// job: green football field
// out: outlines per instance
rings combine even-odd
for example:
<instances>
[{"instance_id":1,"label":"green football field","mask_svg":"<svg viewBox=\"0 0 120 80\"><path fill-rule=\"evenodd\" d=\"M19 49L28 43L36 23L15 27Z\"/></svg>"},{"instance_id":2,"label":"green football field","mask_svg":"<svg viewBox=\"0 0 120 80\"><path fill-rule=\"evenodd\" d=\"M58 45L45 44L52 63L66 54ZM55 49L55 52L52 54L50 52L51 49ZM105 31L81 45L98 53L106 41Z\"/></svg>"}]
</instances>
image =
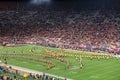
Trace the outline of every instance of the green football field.
<instances>
[{"instance_id":1,"label":"green football field","mask_svg":"<svg viewBox=\"0 0 120 80\"><path fill-rule=\"evenodd\" d=\"M120 58L116 58L111 55L107 54L103 54L83 52L70 50L62 50L64 49L46 47L31 45L25 45L27 46L22 46L6 47L0 46L0 59L3 63L4 62L4 58L7 58L8 64L9 64L13 65L27 68L40 71L43 72L49 73L51 74L60 76L69 78L75 80L120 80ZM83 66L82 70L81 68L80 70L80 58L82 58Z\"/></svg>"}]
</instances>

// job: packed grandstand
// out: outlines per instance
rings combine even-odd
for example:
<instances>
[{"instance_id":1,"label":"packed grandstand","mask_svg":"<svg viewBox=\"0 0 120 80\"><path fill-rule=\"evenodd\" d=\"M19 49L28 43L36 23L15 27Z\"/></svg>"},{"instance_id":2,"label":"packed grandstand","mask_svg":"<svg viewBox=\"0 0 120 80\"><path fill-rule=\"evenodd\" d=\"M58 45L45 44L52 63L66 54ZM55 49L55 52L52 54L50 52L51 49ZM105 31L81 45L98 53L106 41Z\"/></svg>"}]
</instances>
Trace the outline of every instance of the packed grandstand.
<instances>
[{"instance_id":1,"label":"packed grandstand","mask_svg":"<svg viewBox=\"0 0 120 80\"><path fill-rule=\"evenodd\" d=\"M21 3L17 3L15 7L10 7L4 8L0 8L0 80L57 80L105 80L109 79L119 80L119 76L120 76L119 72L120 52L120 11L113 8L109 9L87 9L77 8L73 6L70 8L60 8L49 5L44 4L38 5L29 4L21 5ZM75 0L70 0L73 1Z\"/></svg>"},{"instance_id":2,"label":"packed grandstand","mask_svg":"<svg viewBox=\"0 0 120 80\"><path fill-rule=\"evenodd\" d=\"M100 51L116 53L116 52L119 53L120 51L120 18L119 11L113 10L87 10L89 9L83 10L75 10L71 9L67 10L57 10L53 8L50 7L50 8L43 5L35 6L26 5L26 6L14 8L7 10L8 9L4 10L1 9L0 14L0 39L0 43L1 45L12 44L35 44L39 45L55 47L64 48L68 48L76 50L95 51L99 52Z\"/></svg>"}]
</instances>

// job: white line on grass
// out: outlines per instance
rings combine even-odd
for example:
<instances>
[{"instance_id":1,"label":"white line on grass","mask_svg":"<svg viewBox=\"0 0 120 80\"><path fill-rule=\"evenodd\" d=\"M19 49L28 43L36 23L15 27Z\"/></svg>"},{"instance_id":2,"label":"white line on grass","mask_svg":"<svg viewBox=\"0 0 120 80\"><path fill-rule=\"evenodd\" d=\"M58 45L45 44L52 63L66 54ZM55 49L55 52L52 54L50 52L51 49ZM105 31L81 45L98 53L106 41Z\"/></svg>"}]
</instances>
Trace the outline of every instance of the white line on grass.
<instances>
[{"instance_id":1,"label":"white line on grass","mask_svg":"<svg viewBox=\"0 0 120 80\"><path fill-rule=\"evenodd\" d=\"M7 65L10 66L13 68L23 71L31 73L39 74L43 74L43 72L38 71L30 69L17 66L11 65ZM58 78L63 79L66 77L60 77L62 76L53 75L48 73L44 73L49 76ZM67 80L72 80L74 79L67 78Z\"/></svg>"}]
</instances>

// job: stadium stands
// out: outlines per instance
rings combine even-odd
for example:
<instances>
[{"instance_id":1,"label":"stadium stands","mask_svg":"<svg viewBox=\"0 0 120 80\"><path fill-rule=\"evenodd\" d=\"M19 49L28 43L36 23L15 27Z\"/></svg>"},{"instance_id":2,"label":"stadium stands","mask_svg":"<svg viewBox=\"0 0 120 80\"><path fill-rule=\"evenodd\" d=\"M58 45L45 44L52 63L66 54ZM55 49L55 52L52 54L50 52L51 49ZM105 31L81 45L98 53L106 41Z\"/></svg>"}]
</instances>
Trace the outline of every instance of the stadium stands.
<instances>
[{"instance_id":1,"label":"stadium stands","mask_svg":"<svg viewBox=\"0 0 120 80\"><path fill-rule=\"evenodd\" d=\"M120 15L117 13L120 11L109 10L105 11L107 10L79 10L71 11L73 10L64 11L66 10L61 11L46 7L43 5L39 5L39 7L27 5L27 6L21 8L6 10L1 10L0 13L0 37L0 44L6 44L10 43L17 44L36 44L46 46L56 47L63 48L69 48L77 50L94 51L100 52L99 51L111 52L115 53L116 52L120 52L120 24L119 26L120 19Z\"/></svg>"}]
</instances>

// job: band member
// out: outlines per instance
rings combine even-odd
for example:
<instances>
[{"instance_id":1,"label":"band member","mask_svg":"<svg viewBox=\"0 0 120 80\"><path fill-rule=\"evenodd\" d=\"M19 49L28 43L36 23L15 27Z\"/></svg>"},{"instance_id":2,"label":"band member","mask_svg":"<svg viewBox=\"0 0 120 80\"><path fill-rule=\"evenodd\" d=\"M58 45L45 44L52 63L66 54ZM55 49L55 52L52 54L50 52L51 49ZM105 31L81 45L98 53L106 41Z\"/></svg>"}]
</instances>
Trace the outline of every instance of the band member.
<instances>
[{"instance_id":1,"label":"band member","mask_svg":"<svg viewBox=\"0 0 120 80\"><path fill-rule=\"evenodd\" d=\"M80 69L84 68L83 67L83 64L82 57L80 57Z\"/></svg>"},{"instance_id":2,"label":"band member","mask_svg":"<svg viewBox=\"0 0 120 80\"><path fill-rule=\"evenodd\" d=\"M5 57L4 62L4 64L8 65L7 64L7 59Z\"/></svg>"}]
</instances>

